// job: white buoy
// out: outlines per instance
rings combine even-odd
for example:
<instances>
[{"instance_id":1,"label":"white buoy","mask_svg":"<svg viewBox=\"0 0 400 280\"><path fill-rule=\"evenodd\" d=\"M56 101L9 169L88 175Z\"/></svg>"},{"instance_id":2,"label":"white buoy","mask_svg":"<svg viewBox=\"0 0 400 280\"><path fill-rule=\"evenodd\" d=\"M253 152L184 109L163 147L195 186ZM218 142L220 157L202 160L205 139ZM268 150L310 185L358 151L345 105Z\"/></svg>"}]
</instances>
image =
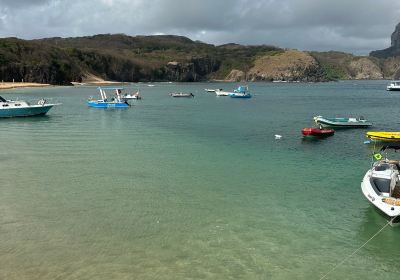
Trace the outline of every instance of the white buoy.
<instances>
[{"instance_id":1,"label":"white buoy","mask_svg":"<svg viewBox=\"0 0 400 280\"><path fill-rule=\"evenodd\" d=\"M275 138L276 139L278 140L282 138L282 136L281 135L277 135L276 133Z\"/></svg>"}]
</instances>

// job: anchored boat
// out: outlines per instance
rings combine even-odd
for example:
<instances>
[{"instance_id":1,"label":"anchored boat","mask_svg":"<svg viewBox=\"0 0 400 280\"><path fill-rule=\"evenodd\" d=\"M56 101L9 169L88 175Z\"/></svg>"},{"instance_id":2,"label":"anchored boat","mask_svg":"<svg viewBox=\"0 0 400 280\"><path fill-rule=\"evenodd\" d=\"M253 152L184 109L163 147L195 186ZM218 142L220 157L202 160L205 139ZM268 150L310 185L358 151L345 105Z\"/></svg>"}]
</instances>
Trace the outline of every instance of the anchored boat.
<instances>
[{"instance_id":1,"label":"anchored boat","mask_svg":"<svg viewBox=\"0 0 400 280\"><path fill-rule=\"evenodd\" d=\"M324 137L326 137L334 135L335 131L332 129L326 129L308 128L303 128L302 131L301 131L304 136Z\"/></svg>"},{"instance_id":2,"label":"anchored boat","mask_svg":"<svg viewBox=\"0 0 400 280\"><path fill-rule=\"evenodd\" d=\"M396 81L391 81L387 87L387 91L400 91L400 81L398 80Z\"/></svg>"},{"instance_id":3,"label":"anchored boat","mask_svg":"<svg viewBox=\"0 0 400 280\"><path fill-rule=\"evenodd\" d=\"M385 142L400 142L400 132L387 132L384 131L380 132L368 132L366 133L366 137L372 140L380 141Z\"/></svg>"},{"instance_id":4,"label":"anchored boat","mask_svg":"<svg viewBox=\"0 0 400 280\"><path fill-rule=\"evenodd\" d=\"M224 89L216 89L215 92L217 96L229 96L230 92L224 91L222 90Z\"/></svg>"},{"instance_id":5,"label":"anchored boat","mask_svg":"<svg viewBox=\"0 0 400 280\"><path fill-rule=\"evenodd\" d=\"M139 100L143 98L141 96L138 90L137 92L130 94L123 94L121 99L126 101L133 100Z\"/></svg>"},{"instance_id":6,"label":"anchored boat","mask_svg":"<svg viewBox=\"0 0 400 280\"><path fill-rule=\"evenodd\" d=\"M389 218L392 224L398 224L400 221L400 178L399 174L400 166L399 160L389 160L386 155L382 157L382 153L392 150L396 151L400 150L400 145L387 145L382 147L379 153L374 153L374 157L375 161L370 169L366 173L362 181L361 186L362 193L367 199L371 203Z\"/></svg>"},{"instance_id":7,"label":"anchored boat","mask_svg":"<svg viewBox=\"0 0 400 280\"><path fill-rule=\"evenodd\" d=\"M60 105L60 103L54 104L50 103L45 99L41 99L35 104L31 104L26 101L11 100L7 100L0 96L0 117L25 117L30 116L45 115L53 106Z\"/></svg>"},{"instance_id":8,"label":"anchored boat","mask_svg":"<svg viewBox=\"0 0 400 280\"><path fill-rule=\"evenodd\" d=\"M233 91L235 92L229 93L229 96L232 98L251 98L252 96L248 91L248 87L246 86L239 86L238 88Z\"/></svg>"},{"instance_id":9,"label":"anchored boat","mask_svg":"<svg viewBox=\"0 0 400 280\"><path fill-rule=\"evenodd\" d=\"M175 97L187 97L191 98L195 96L191 93L187 93L177 92L175 93L170 93L170 96Z\"/></svg>"},{"instance_id":10,"label":"anchored boat","mask_svg":"<svg viewBox=\"0 0 400 280\"><path fill-rule=\"evenodd\" d=\"M372 123L366 120L362 117L358 118L325 118L321 116L315 116L314 119L315 123L319 124L325 127L333 127L354 128L363 128L367 127L372 126Z\"/></svg>"},{"instance_id":11,"label":"anchored boat","mask_svg":"<svg viewBox=\"0 0 400 280\"><path fill-rule=\"evenodd\" d=\"M98 87L100 94L100 99L97 100L90 97L87 103L89 107L100 108L126 108L130 106L127 100L122 97L122 92L123 88L113 87ZM115 96L114 96L110 99L108 99L106 92L106 90L114 90L115 92Z\"/></svg>"}]
</instances>

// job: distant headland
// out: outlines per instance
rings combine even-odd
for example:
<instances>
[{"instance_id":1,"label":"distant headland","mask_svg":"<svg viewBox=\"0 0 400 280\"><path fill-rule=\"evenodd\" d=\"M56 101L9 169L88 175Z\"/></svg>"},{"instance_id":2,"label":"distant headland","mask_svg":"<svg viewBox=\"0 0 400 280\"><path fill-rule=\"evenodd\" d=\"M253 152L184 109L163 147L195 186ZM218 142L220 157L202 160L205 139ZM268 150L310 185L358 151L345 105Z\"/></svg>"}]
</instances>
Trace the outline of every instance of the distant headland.
<instances>
[{"instance_id":1,"label":"distant headland","mask_svg":"<svg viewBox=\"0 0 400 280\"><path fill-rule=\"evenodd\" d=\"M186 37L169 35L151 36L129 36L122 34L108 34L71 38L51 38L32 40L24 40L16 38L0 38L0 81L9 82L13 81L59 85L67 85L73 83L99 82L103 81L140 82L170 81L189 82L217 80L228 81L290 81L315 82L345 79L396 79L400 77L400 23L392 34L392 44L388 49L371 52L369 56L357 56L347 53L333 51L327 52L303 51L281 48L267 45L249 46L234 44L228 44L217 46L197 41L193 41Z\"/></svg>"}]
</instances>

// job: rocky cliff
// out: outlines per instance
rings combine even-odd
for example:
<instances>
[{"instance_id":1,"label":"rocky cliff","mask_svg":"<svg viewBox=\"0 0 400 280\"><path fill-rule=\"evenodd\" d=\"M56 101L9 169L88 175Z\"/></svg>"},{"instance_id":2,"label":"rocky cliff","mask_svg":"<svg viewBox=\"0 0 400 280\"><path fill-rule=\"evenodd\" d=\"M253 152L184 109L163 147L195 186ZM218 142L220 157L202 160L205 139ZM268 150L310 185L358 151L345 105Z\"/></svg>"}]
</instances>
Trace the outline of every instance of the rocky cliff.
<instances>
[{"instance_id":1,"label":"rocky cliff","mask_svg":"<svg viewBox=\"0 0 400 280\"><path fill-rule=\"evenodd\" d=\"M379 58L386 58L391 57L400 56L400 22L395 28L395 29L391 36L391 46L388 48L382 50L372 51L369 56L371 56Z\"/></svg>"}]
</instances>

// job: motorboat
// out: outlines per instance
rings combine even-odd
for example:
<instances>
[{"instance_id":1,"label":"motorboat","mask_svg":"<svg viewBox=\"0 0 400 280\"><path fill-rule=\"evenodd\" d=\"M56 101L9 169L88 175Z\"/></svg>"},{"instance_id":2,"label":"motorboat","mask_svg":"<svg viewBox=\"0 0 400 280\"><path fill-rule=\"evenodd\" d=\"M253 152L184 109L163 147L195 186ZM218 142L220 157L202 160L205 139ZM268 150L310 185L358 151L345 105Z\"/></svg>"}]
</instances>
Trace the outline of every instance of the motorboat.
<instances>
[{"instance_id":1,"label":"motorboat","mask_svg":"<svg viewBox=\"0 0 400 280\"><path fill-rule=\"evenodd\" d=\"M123 88L113 87L98 87L98 89L100 93L100 99L93 99L91 96L87 102L87 103L89 107L98 108L126 108L130 106L127 100L123 99L122 94L122 92ZM116 93L115 94L112 98L108 99L106 92L107 90L112 90Z\"/></svg>"},{"instance_id":2,"label":"motorboat","mask_svg":"<svg viewBox=\"0 0 400 280\"><path fill-rule=\"evenodd\" d=\"M326 129L308 128L303 128L301 131L304 136L324 137L326 137L334 135L335 131L332 129Z\"/></svg>"},{"instance_id":3,"label":"motorboat","mask_svg":"<svg viewBox=\"0 0 400 280\"><path fill-rule=\"evenodd\" d=\"M170 93L170 96L175 97L187 97L192 98L195 96L191 93L184 93L180 92L176 92L174 93Z\"/></svg>"},{"instance_id":4,"label":"motorboat","mask_svg":"<svg viewBox=\"0 0 400 280\"><path fill-rule=\"evenodd\" d=\"M204 89L206 92L211 93L215 93L216 89Z\"/></svg>"},{"instance_id":5,"label":"motorboat","mask_svg":"<svg viewBox=\"0 0 400 280\"><path fill-rule=\"evenodd\" d=\"M235 92L229 93L229 96L232 98L251 98L252 96L248 91L248 87L246 86L239 86L238 88L233 91Z\"/></svg>"},{"instance_id":6,"label":"motorboat","mask_svg":"<svg viewBox=\"0 0 400 280\"><path fill-rule=\"evenodd\" d=\"M372 140L384 142L400 142L400 132L385 132L387 131L375 132L371 131L366 133L366 137Z\"/></svg>"},{"instance_id":7,"label":"motorboat","mask_svg":"<svg viewBox=\"0 0 400 280\"><path fill-rule=\"evenodd\" d=\"M389 160L387 157L387 151L393 150L396 151L400 150L400 145L386 145L381 148L380 152L374 154L373 156L375 161L370 169L366 173L361 183L361 189L363 194L371 204L372 204L382 212L390 221L392 225L399 224L400 220L400 178L399 174L400 166L399 160ZM381 155L385 153L385 156Z\"/></svg>"},{"instance_id":8,"label":"motorboat","mask_svg":"<svg viewBox=\"0 0 400 280\"><path fill-rule=\"evenodd\" d=\"M60 103L50 103L45 99L40 99L36 104L32 104L29 102L21 100L7 100L0 96L0 117L4 118L7 117L23 117L32 116L45 115L53 106L60 105Z\"/></svg>"},{"instance_id":9,"label":"motorboat","mask_svg":"<svg viewBox=\"0 0 400 280\"><path fill-rule=\"evenodd\" d=\"M229 96L230 92L224 91L222 90L224 89L216 89L215 92L216 96Z\"/></svg>"},{"instance_id":10,"label":"motorboat","mask_svg":"<svg viewBox=\"0 0 400 280\"><path fill-rule=\"evenodd\" d=\"M324 127L333 127L354 128L363 128L371 126L373 124L362 117L356 118L341 118L343 117L335 118L325 118L321 116L317 116L313 118L316 124L320 125Z\"/></svg>"},{"instance_id":11,"label":"motorboat","mask_svg":"<svg viewBox=\"0 0 400 280\"><path fill-rule=\"evenodd\" d=\"M400 81L398 80L394 80L396 81L391 81L387 87L387 89L386 87L387 91L400 91Z\"/></svg>"},{"instance_id":12,"label":"motorboat","mask_svg":"<svg viewBox=\"0 0 400 280\"><path fill-rule=\"evenodd\" d=\"M121 98L121 99L126 101L133 100L139 100L143 98L141 96L138 90L137 92L130 94L123 94Z\"/></svg>"}]
</instances>

